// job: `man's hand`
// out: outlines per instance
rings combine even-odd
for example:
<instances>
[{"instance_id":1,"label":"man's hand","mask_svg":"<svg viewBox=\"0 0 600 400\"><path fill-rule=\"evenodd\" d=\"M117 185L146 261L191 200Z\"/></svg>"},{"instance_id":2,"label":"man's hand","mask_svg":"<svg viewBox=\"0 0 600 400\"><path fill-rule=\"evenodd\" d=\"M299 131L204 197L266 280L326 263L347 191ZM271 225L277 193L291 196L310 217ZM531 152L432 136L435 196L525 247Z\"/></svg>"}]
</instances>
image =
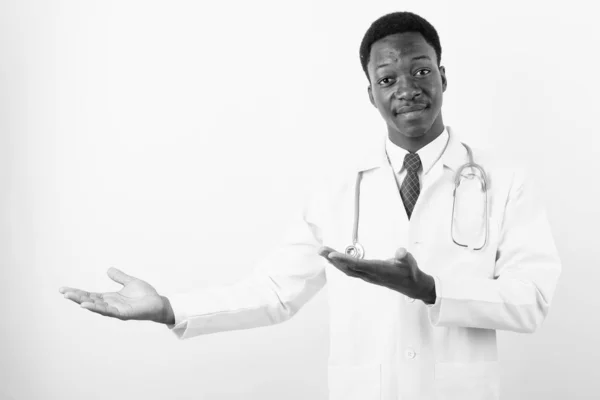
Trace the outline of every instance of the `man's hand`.
<instances>
[{"instance_id":1,"label":"man's hand","mask_svg":"<svg viewBox=\"0 0 600 400\"><path fill-rule=\"evenodd\" d=\"M398 249L394 258L383 261L379 260L366 260L358 259L336 251L328 247L322 247L318 253L325 258L333 265L348 276L359 278L371 283L387 287L415 299L421 300L428 304L436 303L434 278L420 270L414 257L403 248Z\"/></svg>"},{"instance_id":2,"label":"man's hand","mask_svg":"<svg viewBox=\"0 0 600 400\"><path fill-rule=\"evenodd\" d=\"M148 283L134 277L130 276L115 268L110 268L107 273L111 279L125 286L118 292L92 293L69 287L61 287L59 291L64 297L81 305L81 307L102 315L123 320L147 320L167 324L174 324L174 318L173 311L167 298L159 295L157 291Z\"/></svg>"}]
</instances>

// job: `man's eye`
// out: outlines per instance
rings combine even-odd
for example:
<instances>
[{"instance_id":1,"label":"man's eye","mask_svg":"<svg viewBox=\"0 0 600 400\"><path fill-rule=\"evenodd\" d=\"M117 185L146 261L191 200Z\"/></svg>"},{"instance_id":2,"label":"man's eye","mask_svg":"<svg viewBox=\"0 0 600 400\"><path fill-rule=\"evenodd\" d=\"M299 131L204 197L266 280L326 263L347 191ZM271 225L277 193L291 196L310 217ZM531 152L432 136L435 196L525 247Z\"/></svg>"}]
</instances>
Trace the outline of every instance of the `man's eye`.
<instances>
[{"instance_id":1,"label":"man's eye","mask_svg":"<svg viewBox=\"0 0 600 400\"><path fill-rule=\"evenodd\" d=\"M387 86L393 83L393 79L388 77L384 77L378 81L378 84L381 86Z\"/></svg>"},{"instance_id":2,"label":"man's eye","mask_svg":"<svg viewBox=\"0 0 600 400\"><path fill-rule=\"evenodd\" d=\"M415 74L418 76L425 76L431 73L431 70L425 68L418 70Z\"/></svg>"}]
</instances>

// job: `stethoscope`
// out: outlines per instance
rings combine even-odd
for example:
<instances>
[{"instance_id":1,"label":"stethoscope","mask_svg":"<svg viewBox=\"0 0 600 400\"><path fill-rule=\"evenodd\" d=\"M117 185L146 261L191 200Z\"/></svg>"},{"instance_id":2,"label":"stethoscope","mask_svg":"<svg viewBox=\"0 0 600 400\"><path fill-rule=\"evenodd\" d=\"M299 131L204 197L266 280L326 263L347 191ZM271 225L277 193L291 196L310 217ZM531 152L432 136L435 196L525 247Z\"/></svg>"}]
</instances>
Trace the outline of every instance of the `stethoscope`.
<instances>
[{"instance_id":1,"label":"stethoscope","mask_svg":"<svg viewBox=\"0 0 600 400\"><path fill-rule=\"evenodd\" d=\"M488 224L487 177L483 167L474 162L472 150L468 145L462 143L467 152L468 158L468 162L457 169L454 180L453 203L451 221L451 236L453 241L456 245L474 250L480 250L484 248L487 243L488 237ZM461 243L455 239L454 228L456 197L457 190L461 183L461 179L464 178L471 180L477 178L480 180L481 190L484 195L484 219L485 223L483 244L480 246ZM359 216L360 212L360 187L362 176L364 171L359 171L357 175L355 187L354 212L354 221L352 239L352 244L345 248L345 254L360 259L364 258L365 252L364 248L358 241ZM466 169L470 169L471 173L466 175L462 174Z\"/></svg>"}]
</instances>

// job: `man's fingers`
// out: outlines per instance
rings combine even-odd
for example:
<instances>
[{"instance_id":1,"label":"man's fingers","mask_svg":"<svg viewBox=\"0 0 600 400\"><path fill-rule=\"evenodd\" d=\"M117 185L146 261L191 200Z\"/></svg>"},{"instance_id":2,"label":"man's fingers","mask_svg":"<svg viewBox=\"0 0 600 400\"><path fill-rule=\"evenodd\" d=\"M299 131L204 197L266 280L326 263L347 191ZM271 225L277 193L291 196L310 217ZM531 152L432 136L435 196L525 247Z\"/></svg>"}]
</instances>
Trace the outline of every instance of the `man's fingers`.
<instances>
[{"instance_id":1,"label":"man's fingers","mask_svg":"<svg viewBox=\"0 0 600 400\"><path fill-rule=\"evenodd\" d=\"M65 298L81 305L81 307L93 312L103 315L120 319L124 319L123 317L117 308L108 304L105 299L105 295L110 295L110 293L92 293L75 288L65 287L60 287L59 292L63 294Z\"/></svg>"},{"instance_id":2,"label":"man's fingers","mask_svg":"<svg viewBox=\"0 0 600 400\"><path fill-rule=\"evenodd\" d=\"M119 319L123 319L119 311L114 306L110 306L105 302L81 302L81 307L98 314Z\"/></svg>"},{"instance_id":3,"label":"man's fingers","mask_svg":"<svg viewBox=\"0 0 600 400\"><path fill-rule=\"evenodd\" d=\"M59 290L59 292L63 294L67 294L72 293L78 295L82 295L89 296L89 293L85 291L75 288L65 287L61 287Z\"/></svg>"},{"instance_id":4,"label":"man's fingers","mask_svg":"<svg viewBox=\"0 0 600 400\"><path fill-rule=\"evenodd\" d=\"M358 278L370 283L387 286L392 285L397 285L410 286L404 282L413 276L417 264L413 256L404 248L399 248L395 253L395 257L385 260L371 260L357 259L346 254L337 252L329 248L323 247L320 251L321 255L325 256L330 263L348 276Z\"/></svg>"},{"instance_id":5,"label":"man's fingers","mask_svg":"<svg viewBox=\"0 0 600 400\"><path fill-rule=\"evenodd\" d=\"M407 253L405 260L411 265L418 267L418 264L416 260L412 254L411 253Z\"/></svg>"},{"instance_id":6,"label":"man's fingers","mask_svg":"<svg viewBox=\"0 0 600 400\"><path fill-rule=\"evenodd\" d=\"M366 272L350 269L346 269L345 273L349 276L362 279L368 282L372 283L375 281L375 277L372 275Z\"/></svg>"},{"instance_id":7,"label":"man's fingers","mask_svg":"<svg viewBox=\"0 0 600 400\"><path fill-rule=\"evenodd\" d=\"M330 256L330 260L344 265L348 268L353 270L358 271L364 272L372 274L376 273L383 261L377 260L371 260L357 259L353 257L339 252L335 252Z\"/></svg>"},{"instance_id":8,"label":"man's fingers","mask_svg":"<svg viewBox=\"0 0 600 400\"><path fill-rule=\"evenodd\" d=\"M65 298L74 302L78 304L81 304L81 302L86 300L89 299L89 298L85 296L81 296L73 293L68 293L64 295Z\"/></svg>"},{"instance_id":9,"label":"man's fingers","mask_svg":"<svg viewBox=\"0 0 600 400\"><path fill-rule=\"evenodd\" d=\"M403 248L396 251L396 258L383 261L381 260L371 260L357 259L348 255L334 251L327 252L328 248L322 248L323 253L326 253L328 261L337 268L348 276L360 278L368 282L373 283L389 282L399 275L408 275L410 271L405 268L398 269L398 263L404 264L413 257Z\"/></svg>"},{"instance_id":10,"label":"man's fingers","mask_svg":"<svg viewBox=\"0 0 600 400\"><path fill-rule=\"evenodd\" d=\"M338 259L329 260L332 265L345 274L350 277L359 278L372 283L374 279L370 273L352 268L345 262Z\"/></svg>"},{"instance_id":11,"label":"man's fingers","mask_svg":"<svg viewBox=\"0 0 600 400\"><path fill-rule=\"evenodd\" d=\"M83 302L90 301L103 300L105 294L99 293L92 293L78 289L62 287L58 292L64 293L63 297L76 303L80 304Z\"/></svg>"},{"instance_id":12,"label":"man's fingers","mask_svg":"<svg viewBox=\"0 0 600 400\"><path fill-rule=\"evenodd\" d=\"M401 260L403 259L409 254L407 250L406 249L401 247L396 250L395 257L397 260Z\"/></svg>"},{"instance_id":13,"label":"man's fingers","mask_svg":"<svg viewBox=\"0 0 600 400\"><path fill-rule=\"evenodd\" d=\"M330 253L337 252L334 249L326 246L324 246L320 248L318 253L321 257L322 256L327 259Z\"/></svg>"},{"instance_id":14,"label":"man's fingers","mask_svg":"<svg viewBox=\"0 0 600 400\"><path fill-rule=\"evenodd\" d=\"M329 260L330 263L348 276L361 278L371 282L375 280L375 268L371 265L373 261L357 260L348 256L335 252L337 253L332 254Z\"/></svg>"},{"instance_id":15,"label":"man's fingers","mask_svg":"<svg viewBox=\"0 0 600 400\"><path fill-rule=\"evenodd\" d=\"M411 266L417 266L417 263L415 259L412 254L408 252L405 248L399 248L396 252L395 256L395 260L409 264Z\"/></svg>"},{"instance_id":16,"label":"man's fingers","mask_svg":"<svg viewBox=\"0 0 600 400\"><path fill-rule=\"evenodd\" d=\"M122 285L126 285L131 282L134 278L126 274L117 268L112 267L108 269L107 273L110 278L116 282L122 284Z\"/></svg>"},{"instance_id":17,"label":"man's fingers","mask_svg":"<svg viewBox=\"0 0 600 400\"><path fill-rule=\"evenodd\" d=\"M75 302L79 304L83 301L90 298L90 293L88 292L77 289L68 288L68 289L63 292L65 298Z\"/></svg>"}]
</instances>

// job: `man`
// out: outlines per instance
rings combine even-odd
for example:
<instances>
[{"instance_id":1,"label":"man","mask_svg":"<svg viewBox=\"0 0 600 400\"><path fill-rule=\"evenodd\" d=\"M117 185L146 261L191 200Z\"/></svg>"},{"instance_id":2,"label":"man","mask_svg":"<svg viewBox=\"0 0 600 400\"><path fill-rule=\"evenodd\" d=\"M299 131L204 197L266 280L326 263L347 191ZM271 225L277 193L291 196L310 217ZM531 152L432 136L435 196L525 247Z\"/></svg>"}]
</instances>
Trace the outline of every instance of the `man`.
<instances>
[{"instance_id":1,"label":"man","mask_svg":"<svg viewBox=\"0 0 600 400\"><path fill-rule=\"evenodd\" d=\"M374 22L364 36L360 49L361 64L369 81L368 96L387 124L388 136L384 148L339 175L334 183L315 193L291 228L282 246L249 279L235 285L170 296L160 296L150 284L110 268L109 277L125 286L119 293L96 294L63 287L60 291L68 298L97 313L122 319L140 319L165 323L180 338L223 331L269 325L289 319L327 283L329 296L331 341L329 365L329 387L331 400L408 399L498 399L499 395L496 329L532 333L546 317L561 267L543 209L533 198L531 187L520 170L511 167L491 155L472 151L460 142L455 132L444 125L441 109L447 82L438 34L428 22L415 14L404 12L386 15ZM472 157L483 169L461 168ZM364 253L364 260L343 253L350 243L349 254Z\"/></svg>"}]
</instances>

